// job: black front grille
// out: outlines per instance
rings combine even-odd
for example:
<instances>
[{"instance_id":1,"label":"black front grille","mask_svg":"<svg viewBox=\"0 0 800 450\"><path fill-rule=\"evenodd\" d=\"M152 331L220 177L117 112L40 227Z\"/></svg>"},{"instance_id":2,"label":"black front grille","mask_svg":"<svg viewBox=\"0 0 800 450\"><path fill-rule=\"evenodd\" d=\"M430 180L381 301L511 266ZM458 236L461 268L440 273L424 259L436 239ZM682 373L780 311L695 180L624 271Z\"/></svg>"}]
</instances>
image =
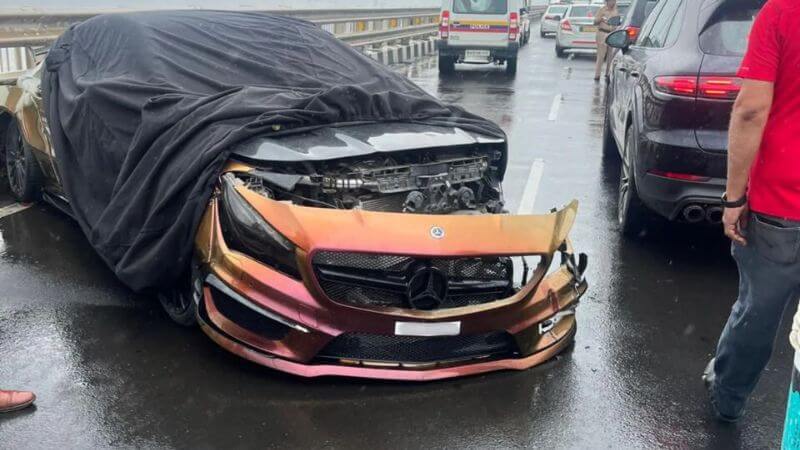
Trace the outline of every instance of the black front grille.
<instances>
[{"instance_id":1,"label":"black front grille","mask_svg":"<svg viewBox=\"0 0 800 450\"><path fill-rule=\"evenodd\" d=\"M313 259L316 275L321 287L327 296L337 302L354 306L411 308L409 301L409 284L413 276L422 268L432 268L445 275L448 283L447 293L435 309L446 309L483 304L506 298L513 294L513 266L510 258L505 257L425 258L392 255L326 251L317 253Z\"/></svg>"},{"instance_id":2,"label":"black front grille","mask_svg":"<svg viewBox=\"0 0 800 450\"><path fill-rule=\"evenodd\" d=\"M239 326L270 340L280 340L286 337L291 328L273 320L245 306L214 287L210 286L214 304L220 313L225 317Z\"/></svg>"},{"instance_id":3,"label":"black front grille","mask_svg":"<svg viewBox=\"0 0 800 450\"><path fill-rule=\"evenodd\" d=\"M512 336L505 332L493 332L487 334L475 335L424 337L376 335L353 333L346 333L335 338L318 354L318 358L337 359L348 359L364 361L412 363L427 363L469 359L483 357L511 356L518 353L518 348Z\"/></svg>"}]
</instances>

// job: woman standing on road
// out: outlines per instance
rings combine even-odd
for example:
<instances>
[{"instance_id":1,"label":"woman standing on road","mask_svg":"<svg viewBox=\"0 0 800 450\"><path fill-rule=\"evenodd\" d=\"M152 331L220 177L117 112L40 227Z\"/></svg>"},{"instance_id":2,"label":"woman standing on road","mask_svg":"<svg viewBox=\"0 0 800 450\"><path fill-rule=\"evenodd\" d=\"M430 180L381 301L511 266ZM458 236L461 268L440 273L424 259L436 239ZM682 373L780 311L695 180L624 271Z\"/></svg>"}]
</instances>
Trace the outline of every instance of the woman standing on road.
<instances>
[{"instance_id":1,"label":"woman standing on road","mask_svg":"<svg viewBox=\"0 0 800 450\"><path fill-rule=\"evenodd\" d=\"M609 24L609 19L620 15L617 6L617 0L605 0L605 4L598 12L594 19L594 23L598 28L596 37L597 43L597 55L595 76L594 80L599 82L601 75L603 66L605 62L608 52L608 48L605 42L607 36L610 32L614 31L614 27Z\"/></svg>"}]
</instances>

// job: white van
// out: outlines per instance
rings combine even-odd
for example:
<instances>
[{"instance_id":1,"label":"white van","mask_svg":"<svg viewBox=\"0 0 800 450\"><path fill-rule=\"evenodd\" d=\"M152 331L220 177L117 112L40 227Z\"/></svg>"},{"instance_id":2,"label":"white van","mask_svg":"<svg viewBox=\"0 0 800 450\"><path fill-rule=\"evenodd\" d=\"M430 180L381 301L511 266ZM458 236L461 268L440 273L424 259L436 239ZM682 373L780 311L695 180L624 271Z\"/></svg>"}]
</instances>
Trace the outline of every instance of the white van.
<instances>
[{"instance_id":1,"label":"white van","mask_svg":"<svg viewBox=\"0 0 800 450\"><path fill-rule=\"evenodd\" d=\"M454 72L456 63L487 64L506 64L506 72L511 75L515 75L517 68L517 56L520 44L525 39L521 32L521 20L527 13L523 5L524 0L443 0L440 21L439 39L436 41L439 54L439 73L448 74Z\"/></svg>"}]
</instances>

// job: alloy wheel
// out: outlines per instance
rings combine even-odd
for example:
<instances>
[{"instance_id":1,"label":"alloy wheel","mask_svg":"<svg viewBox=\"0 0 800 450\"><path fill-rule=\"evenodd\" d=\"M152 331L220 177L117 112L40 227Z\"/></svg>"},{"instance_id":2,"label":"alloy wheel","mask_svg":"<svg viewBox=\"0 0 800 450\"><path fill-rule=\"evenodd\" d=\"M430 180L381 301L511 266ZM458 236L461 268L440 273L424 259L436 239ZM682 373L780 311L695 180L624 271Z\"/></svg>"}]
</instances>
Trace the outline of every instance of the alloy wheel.
<instances>
[{"instance_id":1,"label":"alloy wheel","mask_svg":"<svg viewBox=\"0 0 800 450\"><path fill-rule=\"evenodd\" d=\"M623 157L620 172L619 190L618 211L618 220L620 224L624 224L626 218L628 213L628 208L630 204L630 196L632 195L631 182L631 171L628 163L627 158Z\"/></svg>"},{"instance_id":2,"label":"alloy wheel","mask_svg":"<svg viewBox=\"0 0 800 450\"><path fill-rule=\"evenodd\" d=\"M21 135L17 135L13 142L9 142L9 145L6 149L6 160L7 172L10 186L14 194L21 195L24 190L26 176L25 163L25 157Z\"/></svg>"}]
</instances>

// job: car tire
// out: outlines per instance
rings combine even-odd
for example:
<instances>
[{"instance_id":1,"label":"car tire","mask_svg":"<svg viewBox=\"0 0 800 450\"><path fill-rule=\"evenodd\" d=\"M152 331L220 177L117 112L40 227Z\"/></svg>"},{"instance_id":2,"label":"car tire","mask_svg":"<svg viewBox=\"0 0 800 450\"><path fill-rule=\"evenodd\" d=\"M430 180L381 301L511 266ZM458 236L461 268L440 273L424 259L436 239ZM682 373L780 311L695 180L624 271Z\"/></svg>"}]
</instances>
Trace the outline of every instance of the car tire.
<instances>
[{"instance_id":1,"label":"car tire","mask_svg":"<svg viewBox=\"0 0 800 450\"><path fill-rule=\"evenodd\" d=\"M203 300L202 294L203 284L198 265L193 262L191 267L187 274L183 276L172 286L158 292L157 296L164 310L173 321L178 324L185 327L193 327L197 325L197 311L198 303Z\"/></svg>"},{"instance_id":2,"label":"car tire","mask_svg":"<svg viewBox=\"0 0 800 450\"><path fill-rule=\"evenodd\" d=\"M439 73L443 75L449 75L455 73L455 58L449 56L445 56L439 55Z\"/></svg>"},{"instance_id":3,"label":"car tire","mask_svg":"<svg viewBox=\"0 0 800 450\"><path fill-rule=\"evenodd\" d=\"M556 56L560 58L564 58L566 56L565 51L565 49L557 44L556 43L555 50Z\"/></svg>"},{"instance_id":4,"label":"car tire","mask_svg":"<svg viewBox=\"0 0 800 450\"><path fill-rule=\"evenodd\" d=\"M609 109L607 101L608 97L606 94L606 105L604 109L604 119L602 143L602 148L603 156L607 158L616 158L620 156L620 151L612 132L610 124Z\"/></svg>"},{"instance_id":5,"label":"car tire","mask_svg":"<svg viewBox=\"0 0 800 450\"><path fill-rule=\"evenodd\" d=\"M618 198L617 216L620 232L627 237L633 237L637 236L644 230L644 226L648 215L647 209L640 199L636 188L634 164L634 147L636 144L633 126L630 126L626 132L625 151L622 156L622 162L620 166L619 199Z\"/></svg>"},{"instance_id":6,"label":"car tire","mask_svg":"<svg viewBox=\"0 0 800 450\"><path fill-rule=\"evenodd\" d=\"M517 72L517 65L518 61L516 57L512 58L507 59L506 64L506 74L510 76L515 76Z\"/></svg>"},{"instance_id":7,"label":"car tire","mask_svg":"<svg viewBox=\"0 0 800 450\"><path fill-rule=\"evenodd\" d=\"M18 202L29 203L37 201L41 196L43 177L41 169L30 147L24 140L16 121L11 120L5 134L4 146L6 173L12 195Z\"/></svg>"}]
</instances>

